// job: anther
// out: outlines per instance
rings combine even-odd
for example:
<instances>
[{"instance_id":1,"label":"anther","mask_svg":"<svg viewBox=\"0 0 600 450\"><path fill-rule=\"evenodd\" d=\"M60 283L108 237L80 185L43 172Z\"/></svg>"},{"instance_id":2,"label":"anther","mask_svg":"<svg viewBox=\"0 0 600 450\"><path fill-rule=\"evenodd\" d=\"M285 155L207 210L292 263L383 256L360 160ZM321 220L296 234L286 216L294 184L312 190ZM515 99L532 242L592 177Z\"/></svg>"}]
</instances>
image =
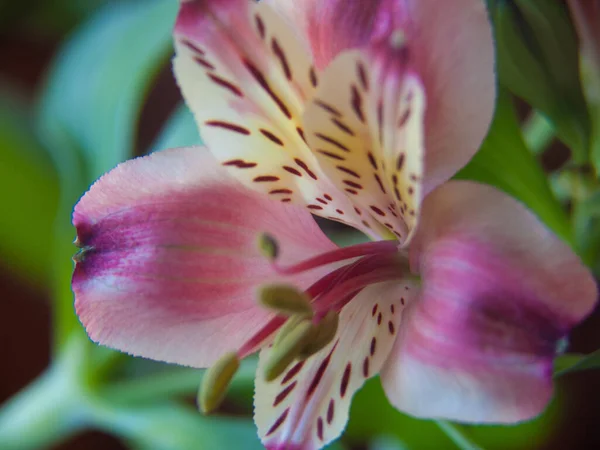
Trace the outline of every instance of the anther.
<instances>
[{"instance_id":1,"label":"anther","mask_svg":"<svg viewBox=\"0 0 600 450\"><path fill-rule=\"evenodd\" d=\"M312 317L313 313L309 297L292 286L283 284L276 284L262 287L259 294L259 300L261 305L274 311L278 314L290 317L299 314L305 316Z\"/></svg>"},{"instance_id":2,"label":"anther","mask_svg":"<svg viewBox=\"0 0 600 450\"><path fill-rule=\"evenodd\" d=\"M299 357L302 358L307 358L325 348L334 338L337 332L339 321L339 314L333 310L329 310L326 314L315 327L315 331L314 336L310 342L301 350Z\"/></svg>"},{"instance_id":3,"label":"anther","mask_svg":"<svg viewBox=\"0 0 600 450\"><path fill-rule=\"evenodd\" d=\"M296 358L304 347L313 339L315 331L313 326L310 320L304 319L296 323L293 329L286 333L270 351L264 370L265 381L269 382L272 381L282 374L286 369Z\"/></svg>"},{"instance_id":4,"label":"anther","mask_svg":"<svg viewBox=\"0 0 600 450\"><path fill-rule=\"evenodd\" d=\"M239 367L240 362L235 352L231 352L224 355L210 368L205 372L197 398L197 403L200 409L204 414L208 414L220 406L225 396L228 387L232 379Z\"/></svg>"},{"instance_id":5,"label":"anther","mask_svg":"<svg viewBox=\"0 0 600 450\"><path fill-rule=\"evenodd\" d=\"M405 34L402 30L398 29L395 29L390 36L389 41L390 46L395 49L400 49L404 46L406 42L406 38Z\"/></svg>"},{"instance_id":6,"label":"anther","mask_svg":"<svg viewBox=\"0 0 600 450\"><path fill-rule=\"evenodd\" d=\"M265 233L261 233L258 238L258 247L261 253L267 258L272 261L276 260L279 254L279 247L277 242L274 237Z\"/></svg>"}]
</instances>

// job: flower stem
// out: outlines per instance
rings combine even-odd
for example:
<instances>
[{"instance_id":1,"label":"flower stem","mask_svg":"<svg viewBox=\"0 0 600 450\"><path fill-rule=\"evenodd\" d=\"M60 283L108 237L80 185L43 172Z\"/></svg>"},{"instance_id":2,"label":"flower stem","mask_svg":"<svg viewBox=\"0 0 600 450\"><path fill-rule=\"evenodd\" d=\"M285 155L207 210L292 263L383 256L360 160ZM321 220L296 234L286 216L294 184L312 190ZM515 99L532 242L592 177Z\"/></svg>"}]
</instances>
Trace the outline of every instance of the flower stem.
<instances>
[{"instance_id":1,"label":"flower stem","mask_svg":"<svg viewBox=\"0 0 600 450\"><path fill-rule=\"evenodd\" d=\"M459 449L464 450L482 450L482 448L473 443L464 433L458 426L449 422L441 420L436 420L435 422L438 426L452 441Z\"/></svg>"}]
</instances>

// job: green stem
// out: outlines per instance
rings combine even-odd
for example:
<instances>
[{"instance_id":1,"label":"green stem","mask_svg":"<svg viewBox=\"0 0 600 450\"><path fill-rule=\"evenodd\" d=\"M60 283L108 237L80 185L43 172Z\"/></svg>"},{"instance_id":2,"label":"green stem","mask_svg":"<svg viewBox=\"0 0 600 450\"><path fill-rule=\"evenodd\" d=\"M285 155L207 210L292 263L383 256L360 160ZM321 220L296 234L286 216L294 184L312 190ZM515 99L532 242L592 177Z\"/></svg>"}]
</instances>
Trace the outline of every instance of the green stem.
<instances>
[{"instance_id":1,"label":"green stem","mask_svg":"<svg viewBox=\"0 0 600 450\"><path fill-rule=\"evenodd\" d=\"M449 422L440 420L436 420L435 422L438 426L452 441L456 446L462 450L482 450L482 448L473 443L464 433L458 426Z\"/></svg>"},{"instance_id":2,"label":"green stem","mask_svg":"<svg viewBox=\"0 0 600 450\"><path fill-rule=\"evenodd\" d=\"M45 448L74 434L84 428L88 422L86 395L80 382L82 378L79 366L81 360L85 358L82 342L70 342L59 359L31 384L7 402L0 411L0 447L4 450L21 450Z\"/></svg>"},{"instance_id":3,"label":"green stem","mask_svg":"<svg viewBox=\"0 0 600 450\"><path fill-rule=\"evenodd\" d=\"M177 396L194 394L200 385L204 370L179 368L174 370L170 369L140 378L131 379L114 383L104 388L100 394L108 403L131 404L146 402L155 402L159 400L165 400ZM231 385L231 389L247 386L253 382L255 376L257 363L255 359L251 358L243 361Z\"/></svg>"}]
</instances>

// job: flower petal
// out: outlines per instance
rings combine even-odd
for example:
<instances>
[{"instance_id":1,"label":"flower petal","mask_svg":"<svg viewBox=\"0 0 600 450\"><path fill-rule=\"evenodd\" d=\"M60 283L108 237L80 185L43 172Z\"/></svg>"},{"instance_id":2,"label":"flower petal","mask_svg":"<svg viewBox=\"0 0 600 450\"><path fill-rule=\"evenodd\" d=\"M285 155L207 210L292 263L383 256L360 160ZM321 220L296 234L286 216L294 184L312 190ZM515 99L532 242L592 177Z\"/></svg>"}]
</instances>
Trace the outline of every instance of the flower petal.
<instances>
[{"instance_id":1,"label":"flower petal","mask_svg":"<svg viewBox=\"0 0 600 450\"><path fill-rule=\"evenodd\" d=\"M160 152L122 164L96 182L75 207L73 219L82 251L75 258L77 262L72 280L77 313L92 339L102 344L141 356L198 367L210 365L225 351L236 350L273 316L256 304L255 291L260 284L278 279L270 263L258 253L257 238L260 233L269 232L281 243L281 261L291 263L336 248L321 232L309 213L292 206L283 206L247 189L229 176L205 148L197 147ZM311 272L302 277L283 280L305 287L323 274Z\"/></svg>"},{"instance_id":2,"label":"flower petal","mask_svg":"<svg viewBox=\"0 0 600 450\"><path fill-rule=\"evenodd\" d=\"M545 229L534 216L514 200L491 187L469 182L449 182L430 194L424 202L421 225L411 247L411 262L422 275L422 296L403 318L401 338L397 341L389 362L382 372L383 383L391 402L401 410L419 417L440 418L460 421L510 423L528 419L540 413L549 401L552 391L552 361L562 338L593 309L597 296L597 288L591 275L571 249Z\"/></svg>"},{"instance_id":3,"label":"flower petal","mask_svg":"<svg viewBox=\"0 0 600 450\"><path fill-rule=\"evenodd\" d=\"M342 53L329 65L321 77L320 86L304 117L307 139L327 174L366 211L403 241L407 240L416 223L419 206L423 165L423 123L425 111L425 95L420 79L410 71L405 62L405 49L384 45L383 48L373 48L370 52L350 51Z\"/></svg>"},{"instance_id":4,"label":"flower petal","mask_svg":"<svg viewBox=\"0 0 600 450\"><path fill-rule=\"evenodd\" d=\"M318 74L312 66L309 52L269 5L248 0L193 0L182 3L175 29L176 53L174 70L186 101L194 114L204 140L220 162L237 178L251 188L282 202L291 202L306 206L312 213L348 224L368 232L367 228L354 210L353 205L324 175L304 139L302 116L305 104L312 96L318 81Z\"/></svg>"},{"instance_id":5,"label":"flower petal","mask_svg":"<svg viewBox=\"0 0 600 450\"><path fill-rule=\"evenodd\" d=\"M425 194L449 178L468 162L477 150L486 134L493 115L495 94L494 51L491 28L484 2L480 0L382 0L360 1L330 0L326 1L310 0L302 2L291 0L275 0L271 2L280 14L289 18L305 29L303 34L310 43L316 67L322 70L343 51L381 44L399 30L404 34L410 53L411 66L419 77L427 94L427 111L425 121Z\"/></svg>"},{"instance_id":6,"label":"flower petal","mask_svg":"<svg viewBox=\"0 0 600 450\"><path fill-rule=\"evenodd\" d=\"M364 383L367 379L377 375L394 343L399 324L406 292L405 286L391 281L366 288L341 310L337 335L329 345L308 359L294 364L278 378L269 383L265 382L262 371L271 350L267 348L260 353L254 401L255 407L255 420L262 440L268 449L283 449L306 450L320 448L338 437L346 425L352 396Z\"/></svg>"}]
</instances>

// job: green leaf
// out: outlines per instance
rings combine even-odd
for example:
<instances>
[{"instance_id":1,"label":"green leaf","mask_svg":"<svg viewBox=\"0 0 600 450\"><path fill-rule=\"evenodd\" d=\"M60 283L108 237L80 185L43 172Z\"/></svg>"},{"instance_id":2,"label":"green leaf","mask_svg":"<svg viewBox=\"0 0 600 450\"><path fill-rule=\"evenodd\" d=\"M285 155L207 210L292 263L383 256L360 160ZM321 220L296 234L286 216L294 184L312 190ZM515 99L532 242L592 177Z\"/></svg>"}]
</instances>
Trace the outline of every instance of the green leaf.
<instances>
[{"instance_id":1,"label":"green leaf","mask_svg":"<svg viewBox=\"0 0 600 450\"><path fill-rule=\"evenodd\" d=\"M555 126L558 137L571 148L573 161L577 164L584 164L588 161L590 150L591 123L582 89L579 71L579 51L576 33L569 17L567 6L562 2L542 0L503 0L494 2L490 9L493 18L497 48L498 73L500 82L539 111L546 115Z\"/></svg>"},{"instance_id":2,"label":"green leaf","mask_svg":"<svg viewBox=\"0 0 600 450\"><path fill-rule=\"evenodd\" d=\"M180 105L168 120L156 141L151 147L151 151L158 151L170 148L191 146L196 145L201 145L202 143L196 123L192 114L185 105Z\"/></svg>"},{"instance_id":3,"label":"green leaf","mask_svg":"<svg viewBox=\"0 0 600 450\"><path fill-rule=\"evenodd\" d=\"M47 283L50 278L52 262L49 244L52 239L52 228L58 204L58 182L57 175L46 151L36 136L27 106L14 95L9 95L2 91L0 95L0 153L2 161L0 165L0 189L3 193L2 198L2 220L0 220L0 260L4 261L10 269L23 276L31 283L39 285Z\"/></svg>"},{"instance_id":4,"label":"green leaf","mask_svg":"<svg viewBox=\"0 0 600 450\"><path fill-rule=\"evenodd\" d=\"M39 129L44 142L49 146L59 174L61 192L60 207L54 233L53 254L54 258L55 340L58 347L67 340L73 330L83 334L73 308L73 298L70 288L70 276L72 272L71 256L75 250L71 243L76 235L71 225L71 211L77 200L96 178L133 154L136 126L142 104L151 81L171 51L171 31L177 8L176 1L153 0L141 2L120 2L110 3L77 29L65 44L52 65L42 93L38 114Z\"/></svg>"},{"instance_id":5,"label":"green leaf","mask_svg":"<svg viewBox=\"0 0 600 450\"><path fill-rule=\"evenodd\" d=\"M149 84L172 50L171 32L177 9L176 1L153 0L141 2L121 2L110 4L77 30L67 42L52 65L41 103L41 125L49 144L60 154L65 145L74 145L83 152L90 180L113 168L115 164L131 156L135 139L137 118Z\"/></svg>"},{"instance_id":6,"label":"green leaf","mask_svg":"<svg viewBox=\"0 0 600 450\"><path fill-rule=\"evenodd\" d=\"M510 95L500 87L495 116L489 132L481 148L468 165L459 172L456 177L460 179L468 179L492 185L518 199L531 209L542 221L564 240L572 243L572 234L567 217L561 206L552 193L545 175L535 158L526 146L523 140L518 122L516 118Z\"/></svg>"},{"instance_id":7,"label":"green leaf","mask_svg":"<svg viewBox=\"0 0 600 450\"><path fill-rule=\"evenodd\" d=\"M579 355L567 354L557 357L555 363L555 371L554 376L559 377L568 374L580 371L592 369L600 369L600 349L588 355Z\"/></svg>"},{"instance_id":8,"label":"green leaf","mask_svg":"<svg viewBox=\"0 0 600 450\"><path fill-rule=\"evenodd\" d=\"M93 412L94 423L101 429L130 441L136 448L158 450L193 449L263 449L257 436L255 425L250 419L244 419L225 417L205 417L201 415L194 409L173 404L151 404L140 408L107 405L98 405Z\"/></svg>"}]
</instances>

